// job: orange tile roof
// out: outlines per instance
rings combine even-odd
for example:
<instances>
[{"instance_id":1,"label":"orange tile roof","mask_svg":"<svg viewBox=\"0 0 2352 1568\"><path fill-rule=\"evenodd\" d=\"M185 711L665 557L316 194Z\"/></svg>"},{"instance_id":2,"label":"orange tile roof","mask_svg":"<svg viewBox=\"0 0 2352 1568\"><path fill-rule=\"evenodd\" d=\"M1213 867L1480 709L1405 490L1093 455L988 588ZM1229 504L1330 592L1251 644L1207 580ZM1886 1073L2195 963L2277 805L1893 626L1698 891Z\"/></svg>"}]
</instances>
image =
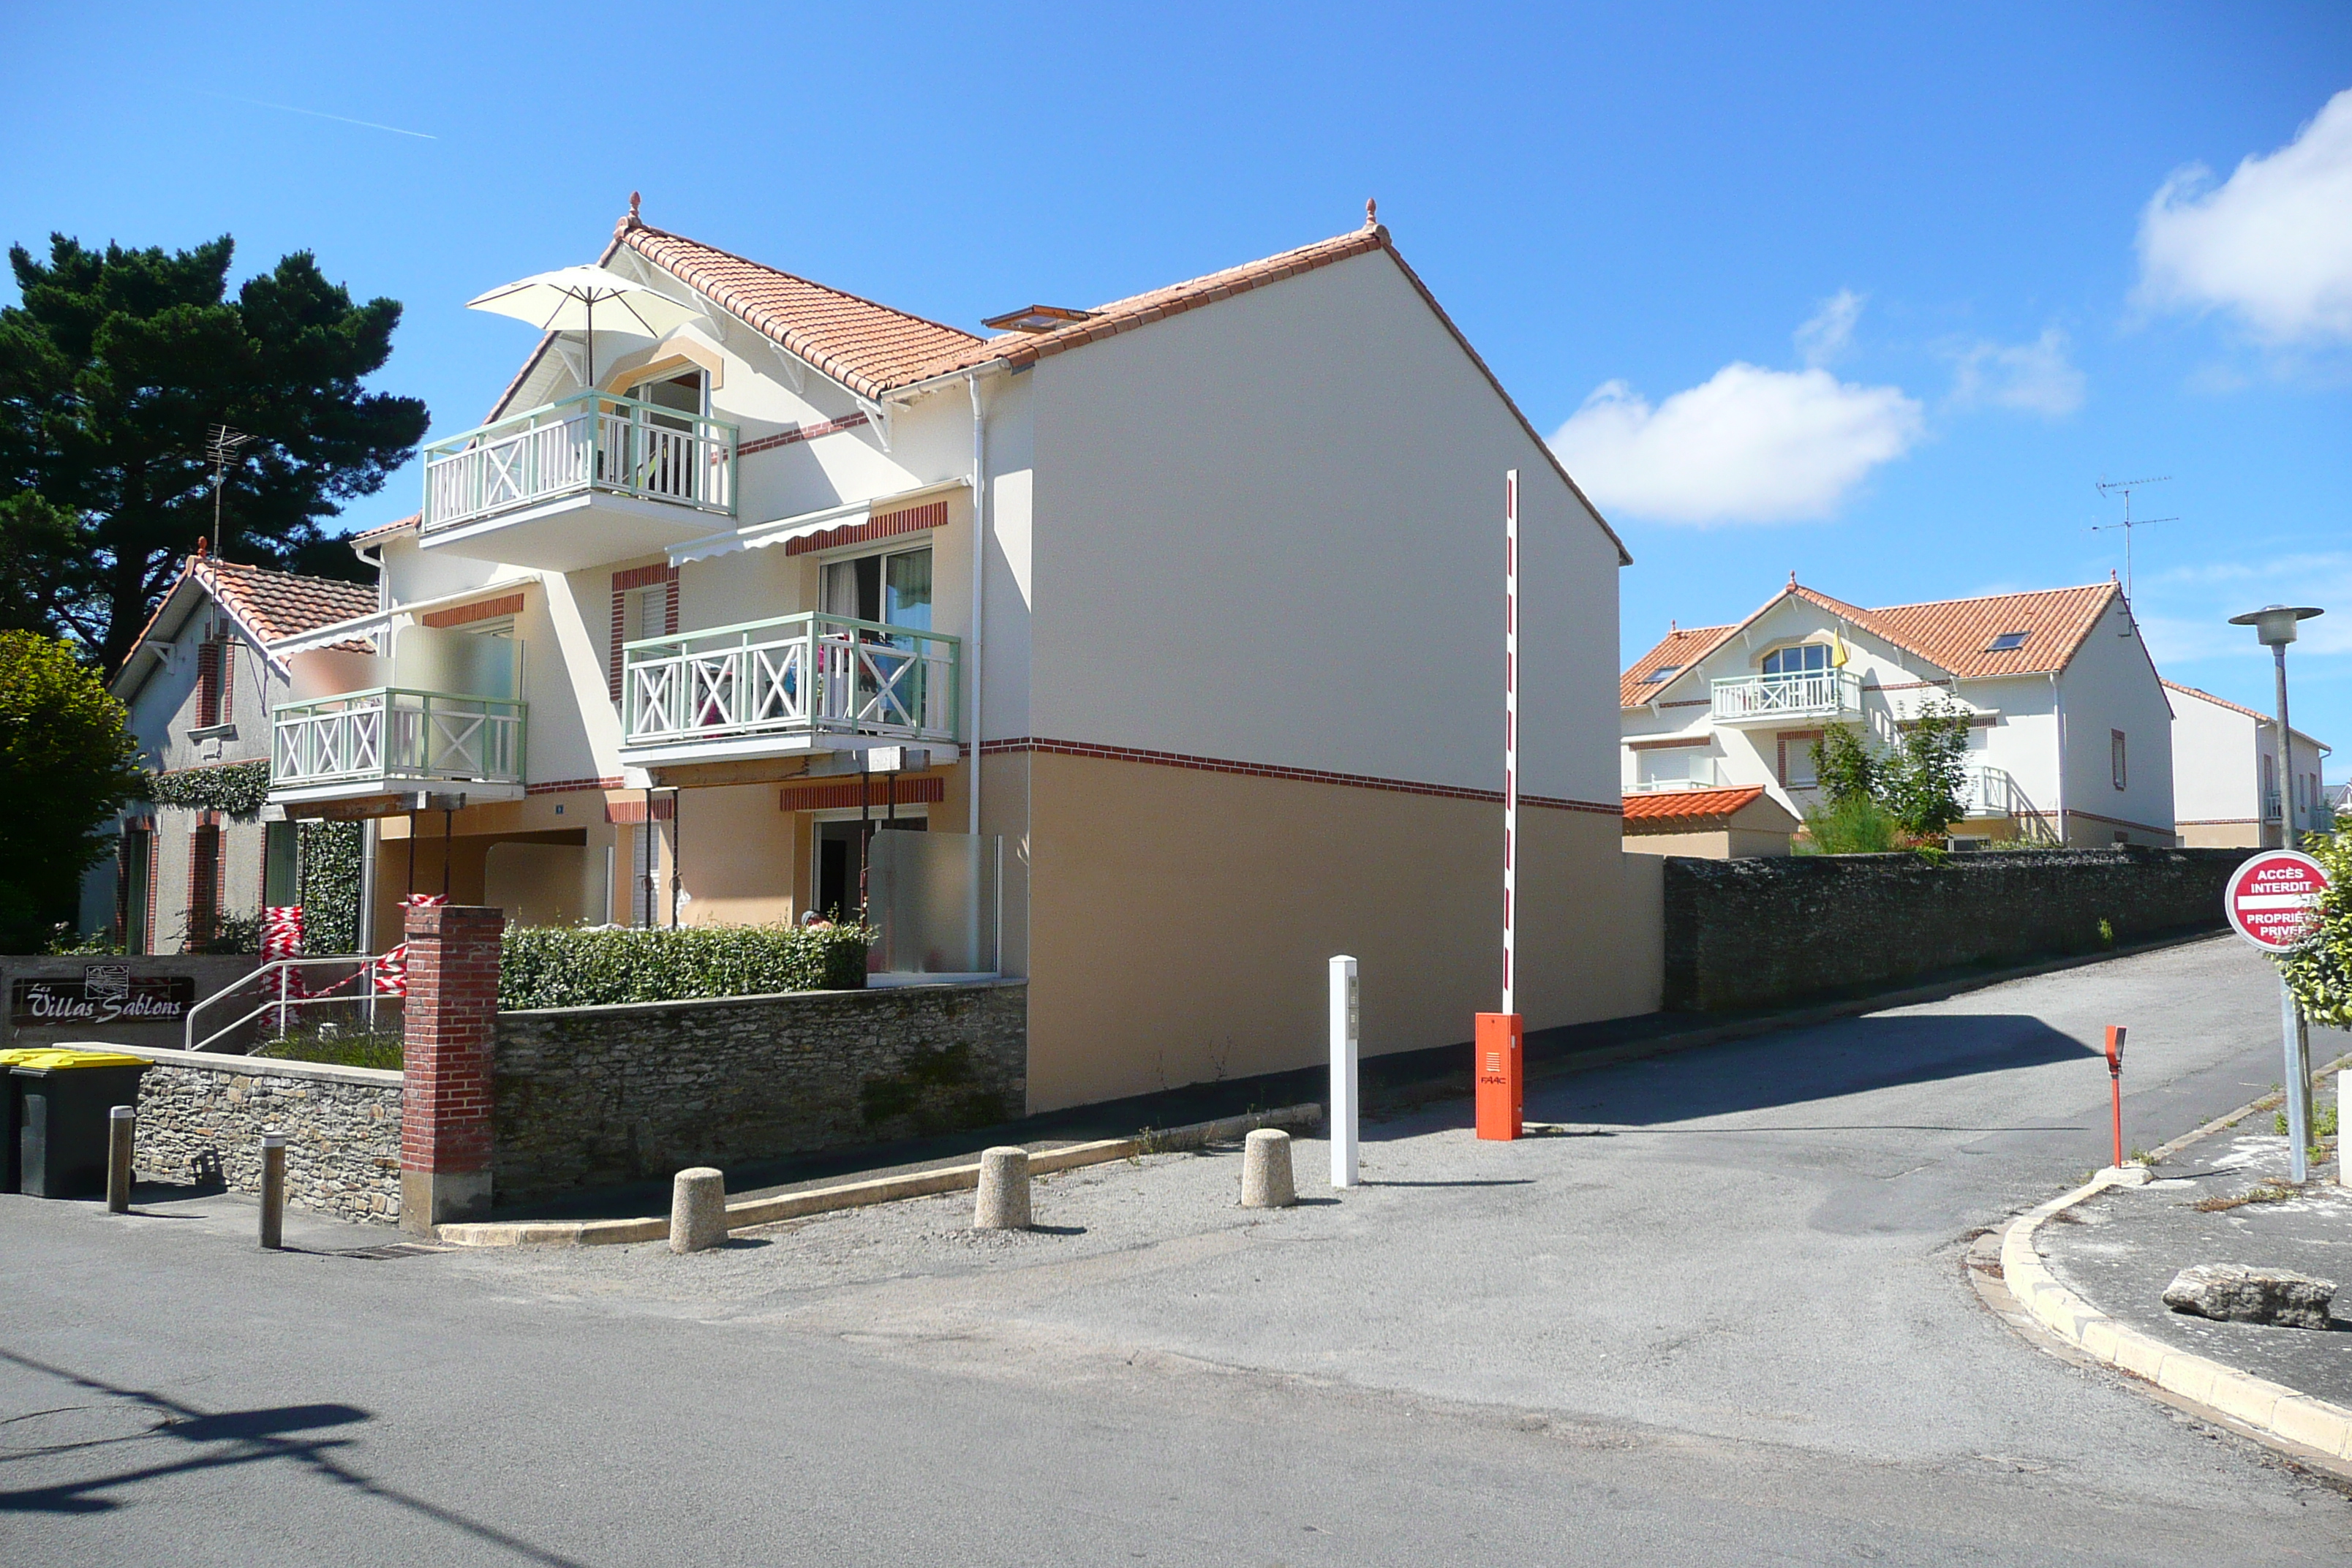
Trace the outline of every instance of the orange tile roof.
<instances>
[{"instance_id":1,"label":"orange tile roof","mask_svg":"<svg viewBox=\"0 0 2352 1568\"><path fill-rule=\"evenodd\" d=\"M358 542L382 538L417 528L421 522L421 512L417 512L370 529L355 531L344 537L347 542Z\"/></svg>"},{"instance_id":2,"label":"orange tile roof","mask_svg":"<svg viewBox=\"0 0 2352 1568\"><path fill-rule=\"evenodd\" d=\"M2168 679L2161 681L2166 688L2190 695L2264 723L2274 723L2274 715L2265 715L2252 709L2197 688Z\"/></svg>"},{"instance_id":3,"label":"orange tile roof","mask_svg":"<svg viewBox=\"0 0 2352 1568\"><path fill-rule=\"evenodd\" d=\"M867 398L923 377L929 365L955 361L985 342L972 335L758 263L701 243L625 219L615 236L618 243L681 279L817 369Z\"/></svg>"},{"instance_id":4,"label":"orange tile roof","mask_svg":"<svg viewBox=\"0 0 2352 1568\"><path fill-rule=\"evenodd\" d=\"M223 603L266 640L278 639L373 613L379 608L377 590L372 585L296 574L202 557L193 563L194 574Z\"/></svg>"},{"instance_id":5,"label":"orange tile roof","mask_svg":"<svg viewBox=\"0 0 2352 1568\"><path fill-rule=\"evenodd\" d=\"M1647 679L1654 672L1664 668L1678 671L1700 661L1738 626L1731 626L1674 630L1630 666L1621 679L1621 708L1643 707L1654 688L1664 683Z\"/></svg>"},{"instance_id":6,"label":"orange tile roof","mask_svg":"<svg viewBox=\"0 0 2352 1568\"><path fill-rule=\"evenodd\" d=\"M2062 671L2121 589L2113 582L2070 588L1865 609L1792 582L1789 586L1735 625L1671 634L1635 661L1621 677L1621 708L1641 708L1669 683L1643 681L1642 677L1665 664L1683 670L1704 660L1735 635L1788 597L1800 597L1961 679ZM2003 632L2029 634L2016 650L1989 652L1990 643Z\"/></svg>"},{"instance_id":7,"label":"orange tile roof","mask_svg":"<svg viewBox=\"0 0 2352 1568\"><path fill-rule=\"evenodd\" d=\"M1622 812L1627 822L1670 824L1676 830L1692 829L1717 819L1727 819L1764 795L1762 785L1732 788L1662 792L1625 796Z\"/></svg>"}]
</instances>

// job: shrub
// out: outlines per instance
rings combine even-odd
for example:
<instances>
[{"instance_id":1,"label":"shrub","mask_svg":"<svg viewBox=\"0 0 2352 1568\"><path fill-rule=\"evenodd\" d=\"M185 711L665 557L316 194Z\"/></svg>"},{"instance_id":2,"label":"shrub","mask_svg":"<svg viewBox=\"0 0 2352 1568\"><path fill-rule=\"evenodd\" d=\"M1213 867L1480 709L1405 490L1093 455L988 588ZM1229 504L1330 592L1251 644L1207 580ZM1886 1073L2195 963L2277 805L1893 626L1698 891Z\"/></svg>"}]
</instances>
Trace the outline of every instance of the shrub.
<instances>
[{"instance_id":1,"label":"shrub","mask_svg":"<svg viewBox=\"0 0 2352 1568\"><path fill-rule=\"evenodd\" d=\"M500 1010L580 1006L803 991L865 988L866 954L877 934L865 924L816 927L756 926L666 929L510 928L504 938L499 994Z\"/></svg>"},{"instance_id":2,"label":"shrub","mask_svg":"<svg viewBox=\"0 0 2352 1568\"><path fill-rule=\"evenodd\" d=\"M1872 797L1866 795L1849 798L1842 804L1809 809L1803 818L1811 853L1837 855L1888 852L1900 847L1900 827L1893 816Z\"/></svg>"},{"instance_id":3,"label":"shrub","mask_svg":"<svg viewBox=\"0 0 2352 1568\"><path fill-rule=\"evenodd\" d=\"M2326 868L2331 884L2318 903L2318 925L2312 938L2296 952L2274 960L2308 1020L2330 1028L2352 1027L2352 833L2306 835L2302 847Z\"/></svg>"},{"instance_id":4,"label":"shrub","mask_svg":"<svg viewBox=\"0 0 2352 1568\"><path fill-rule=\"evenodd\" d=\"M396 1031L381 1031L374 1033L356 1032L330 1035L311 1032L295 1033L265 1046L254 1055L264 1058L396 1071L404 1068L403 1037Z\"/></svg>"}]
</instances>

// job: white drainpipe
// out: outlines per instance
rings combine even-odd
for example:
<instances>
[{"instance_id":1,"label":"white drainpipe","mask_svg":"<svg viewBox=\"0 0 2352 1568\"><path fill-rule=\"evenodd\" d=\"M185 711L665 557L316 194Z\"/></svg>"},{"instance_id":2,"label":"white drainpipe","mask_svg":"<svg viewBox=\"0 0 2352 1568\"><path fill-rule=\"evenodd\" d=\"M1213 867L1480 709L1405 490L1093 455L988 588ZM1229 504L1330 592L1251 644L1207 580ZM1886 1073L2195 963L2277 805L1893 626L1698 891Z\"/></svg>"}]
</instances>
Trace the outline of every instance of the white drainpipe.
<instances>
[{"instance_id":1,"label":"white drainpipe","mask_svg":"<svg viewBox=\"0 0 2352 1568\"><path fill-rule=\"evenodd\" d=\"M2068 752L2065 720L2063 702L2063 689L2058 673L2053 672L2050 677L2053 698L2053 709L2057 731L2056 826L2062 849L2067 843L2065 786Z\"/></svg>"},{"instance_id":2,"label":"white drainpipe","mask_svg":"<svg viewBox=\"0 0 2352 1568\"><path fill-rule=\"evenodd\" d=\"M966 382L972 410L971 509L972 527L970 619L965 648L971 696L969 739L968 832L977 838L981 826L982 665L985 551L988 514L984 408L978 371L968 373Z\"/></svg>"}]
</instances>

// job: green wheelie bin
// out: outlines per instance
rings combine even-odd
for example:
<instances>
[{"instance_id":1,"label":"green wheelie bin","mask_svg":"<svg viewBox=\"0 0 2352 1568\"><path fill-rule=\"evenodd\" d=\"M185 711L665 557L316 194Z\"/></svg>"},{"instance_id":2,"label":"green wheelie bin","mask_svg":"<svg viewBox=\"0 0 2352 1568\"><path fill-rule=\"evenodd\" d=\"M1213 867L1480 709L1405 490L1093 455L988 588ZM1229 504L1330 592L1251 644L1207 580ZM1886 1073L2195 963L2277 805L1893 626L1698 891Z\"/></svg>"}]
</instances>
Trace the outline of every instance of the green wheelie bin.
<instances>
[{"instance_id":1,"label":"green wheelie bin","mask_svg":"<svg viewBox=\"0 0 2352 1568\"><path fill-rule=\"evenodd\" d=\"M54 1048L10 1052L7 1078L16 1116L15 1190L37 1197L64 1198L103 1195L106 1190L110 1111L116 1105L136 1105L141 1077L151 1064L142 1058L116 1052Z\"/></svg>"}]
</instances>

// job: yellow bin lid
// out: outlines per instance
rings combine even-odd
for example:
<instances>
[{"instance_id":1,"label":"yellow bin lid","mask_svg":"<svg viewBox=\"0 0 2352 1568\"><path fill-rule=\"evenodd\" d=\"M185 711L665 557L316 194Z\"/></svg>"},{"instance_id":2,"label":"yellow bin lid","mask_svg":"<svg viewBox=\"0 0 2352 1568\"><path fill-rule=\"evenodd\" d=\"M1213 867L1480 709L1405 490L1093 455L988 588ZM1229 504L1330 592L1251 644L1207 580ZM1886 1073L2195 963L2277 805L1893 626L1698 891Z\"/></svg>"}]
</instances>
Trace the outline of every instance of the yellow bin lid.
<instances>
[{"instance_id":1,"label":"yellow bin lid","mask_svg":"<svg viewBox=\"0 0 2352 1568\"><path fill-rule=\"evenodd\" d=\"M117 1052L56 1047L14 1048L0 1052L0 1065L47 1070L150 1065L145 1058Z\"/></svg>"}]
</instances>

